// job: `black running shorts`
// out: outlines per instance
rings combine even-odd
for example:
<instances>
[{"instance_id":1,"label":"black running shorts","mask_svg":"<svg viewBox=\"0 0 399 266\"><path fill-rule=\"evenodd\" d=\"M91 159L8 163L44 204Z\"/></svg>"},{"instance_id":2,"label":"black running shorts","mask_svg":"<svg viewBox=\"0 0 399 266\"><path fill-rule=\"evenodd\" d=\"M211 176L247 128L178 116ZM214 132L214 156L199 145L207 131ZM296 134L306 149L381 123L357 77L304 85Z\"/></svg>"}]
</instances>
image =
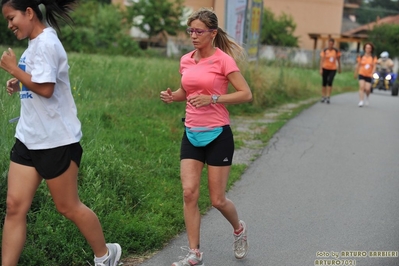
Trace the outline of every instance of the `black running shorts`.
<instances>
[{"instance_id":1,"label":"black running shorts","mask_svg":"<svg viewBox=\"0 0 399 266\"><path fill-rule=\"evenodd\" d=\"M230 126L223 126L223 130L221 134L214 140L207 145L203 147L196 147L191 144L186 135L186 133L184 130L181 146L180 159L192 159L200 161L207 164L211 166L231 166L234 152L234 143L233 134Z\"/></svg>"},{"instance_id":2,"label":"black running shorts","mask_svg":"<svg viewBox=\"0 0 399 266\"><path fill-rule=\"evenodd\" d=\"M20 140L16 139L16 141L10 152L10 160L15 163L27 166L34 167L40 175L45 179L51 179L59 176L63 173L69 168L71 161L74 161L79 168L83 150L79 142L64 146L49 149L37 150L29 150Z\"/></svg>"}]
</instances>

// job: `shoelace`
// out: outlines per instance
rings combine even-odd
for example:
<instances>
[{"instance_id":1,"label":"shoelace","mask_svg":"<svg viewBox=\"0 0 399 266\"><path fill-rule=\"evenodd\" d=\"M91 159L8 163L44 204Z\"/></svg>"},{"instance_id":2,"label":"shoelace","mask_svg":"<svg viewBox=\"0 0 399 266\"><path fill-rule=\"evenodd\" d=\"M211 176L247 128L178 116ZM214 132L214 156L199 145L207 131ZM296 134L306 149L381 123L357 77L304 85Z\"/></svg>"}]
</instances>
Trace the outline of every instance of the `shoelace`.
<instances>
[{"instance_id":1,"label":"shoelace","mask_svg":"<svg viewBox=\"0 0 399 266\"><path fill-rule=\"evenodd\" d=\"M241 234L237 236L235 234L235 240L233 244L234 245L234 249L235 251L239 250L239 251L243 250L244 246L244 241L245 243L246 239L244 236L243 231Z\"/></svg>"},{"instance_id":2,"label":"shoelace","mask_svg":"<svg viewBox=\"0 0 399 266\"><path fill-rule=\"evenodd\" d=\"M184 246L180 248L182 249L182 251L188 252L187 255L183 256L179 256L179 258L178 256L179 262L186 263L188 262L188 259L191 254L197 255L192 251L189 247L185 246Z\"/></svg>"}]
</instances>

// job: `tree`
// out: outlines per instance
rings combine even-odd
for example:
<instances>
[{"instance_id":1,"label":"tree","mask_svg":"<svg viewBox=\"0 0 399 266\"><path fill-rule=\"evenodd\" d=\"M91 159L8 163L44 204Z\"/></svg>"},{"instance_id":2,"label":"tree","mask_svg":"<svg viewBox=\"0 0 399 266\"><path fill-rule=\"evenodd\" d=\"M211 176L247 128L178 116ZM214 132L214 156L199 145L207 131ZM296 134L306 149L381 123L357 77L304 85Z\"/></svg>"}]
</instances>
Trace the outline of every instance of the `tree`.
<instances>
[{"instance_id":1,"label":"tree","mask_svg":"<svg viewBox=\"0 0 399 266\"><path fill-rule=\"evenodd\" d=\"M291 16L284 13L282 13L277 19L270 9L266 8L264 10L261 29L261 44L279 46L294 47L298 47L298 37L294 36L294 32L296 28L296 24Z\"/></svg>"},{"instance_id":2,"label":"tree","mask_svg":"<svg viewBox=\"0 0 399 266\"><path fill-rule=\"evenodd\" d=\"M178 31L182 29L181 20L183 12L183 0L165 1L167 0L131 0L132 4L128 9L128 17L131 22L132 20L132 25L139 28L144 33L148 36L148 40L150 43L151 37L161 34L165 35L165 33L172 35L176 35Z\"/></svg>"},{"instance_id":3,"label":"tree","mask_svg":"<svg viewBox=\"0 0 399 266\"><path fill-rule=\"evenodd\" d=\"M388 51L391 58L399 56L399 25L395 24L383 24L375 27L369 33L368 40L374 44L376 49L375 53L378 55L383 51Z\"/></svg>"},{"instance_id":4,"label":"tree","mask_svg":"<svg viewBox=\"0 0 399 266\"><path fill-rule=\"evenodd\" d=\"M382 18L387 16L398 15L399 13L399 1L385 0L371 0L367 1L363 1L360 7L356 12L357 21L361 24L366 24L371 22L376 21L377 17Z\"/></svg>"}]
</instances>

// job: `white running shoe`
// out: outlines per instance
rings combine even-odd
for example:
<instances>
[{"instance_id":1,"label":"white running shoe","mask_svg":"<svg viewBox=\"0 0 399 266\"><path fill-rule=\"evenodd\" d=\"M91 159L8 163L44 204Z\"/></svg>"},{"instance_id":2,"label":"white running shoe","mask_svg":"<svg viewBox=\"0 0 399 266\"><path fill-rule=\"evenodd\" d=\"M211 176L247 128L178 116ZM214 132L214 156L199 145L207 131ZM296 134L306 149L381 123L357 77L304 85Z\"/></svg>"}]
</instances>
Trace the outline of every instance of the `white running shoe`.
<instances>
[{"instance_id":1,"label":"white running shoe","mask_svg":"<svg viewBox=\"0 0 399 266\"><path fill-rule=\"evenodd\" d=\"M363 101L360 101L358 105L359 107L363 107L363 103L364 105Z\"/></svg>"},{"instance_id":2,"label":"white running shoe","mask_svg":"<svg viewBox=\"0 0 399 266\"><path fill-rule=\"evenodd\" d=\"M181 247L182 250L188 252L188 254L184 257L179 257L179 261L172 264L172 266L205 266L205 264L203 262L203 253L201 252L198 254L193 250L188 247Z\"/></svg>"},{"instance_id":3,"label":"white running shoe","mask_svg":"<svg viewBox=\"0 0 399 266\"><path fill-rule=\"evenodd\" d=\"M364 103L367 107L369 105L369 101L367 97L364 102Z\"/></svg>"},{"instance_id":4,"label":"white running shoe","mask_svg":"<svg viewBox=\"0 0 399 266\"><path fill-rule=\"evenodd\" d=\"M233 233L234 237L234 253L236 258L238 259L242 259L247 255L248 251L247 231L247 227L244 221L240 221L241 226L242 224L243 230L239 235L237 235Z\"/></svg>"},{"instance_id":5,"label":"white running shoe","mask_svg":"<svg viewBox=\"0 0 399 266\"><path fill-rule=\"evenodd\" d=\"M106 244L106 245L108 249L108 255L106 259L104 261L100 262L95 262L95 266L116 266L120 265L120 259L122 252L121 247L119 244L115 243L111 244Z\"/></svg>"}]
</instances>

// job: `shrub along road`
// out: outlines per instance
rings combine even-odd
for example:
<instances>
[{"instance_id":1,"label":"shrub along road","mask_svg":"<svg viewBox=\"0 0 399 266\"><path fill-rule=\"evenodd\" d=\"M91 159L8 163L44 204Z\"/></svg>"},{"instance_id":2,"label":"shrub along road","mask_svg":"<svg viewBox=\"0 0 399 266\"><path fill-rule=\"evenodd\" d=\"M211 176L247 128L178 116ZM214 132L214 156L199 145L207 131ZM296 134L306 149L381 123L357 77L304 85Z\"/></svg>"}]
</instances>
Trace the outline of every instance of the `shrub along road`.
<instances>
[{"instance_id":1,"label":"shrub along road","mask_svg":"<svg viewBox=\"0 0 399 266\"><path fill-rule=\"evenodd\" d=\"M216 209L212 209L202 218L201 233L201 249L204 253L205 264L209 266L256 265L335 265L355 265L367 266L382 265L389 266L398 265L399 237L399 149L399 98L391 97L388 93L376 92L371 95L371 106L359 108L357 104L357 93L346 93L333 97L330 105L317 103L288 122L280 131L276 133L262 153L250 166L240 179L228 193L228 197L234 201L241 217L248 224L249 254L245 259L239 261L235 259L232 250L232 230L227 222ZM186 234L183 233L168 244L163 250L139 265L143 266L156 265L169 265L181 255L180 246L187 246ZM383 256L378 258L372 255Z\"/></svg>"}]
</instances>

